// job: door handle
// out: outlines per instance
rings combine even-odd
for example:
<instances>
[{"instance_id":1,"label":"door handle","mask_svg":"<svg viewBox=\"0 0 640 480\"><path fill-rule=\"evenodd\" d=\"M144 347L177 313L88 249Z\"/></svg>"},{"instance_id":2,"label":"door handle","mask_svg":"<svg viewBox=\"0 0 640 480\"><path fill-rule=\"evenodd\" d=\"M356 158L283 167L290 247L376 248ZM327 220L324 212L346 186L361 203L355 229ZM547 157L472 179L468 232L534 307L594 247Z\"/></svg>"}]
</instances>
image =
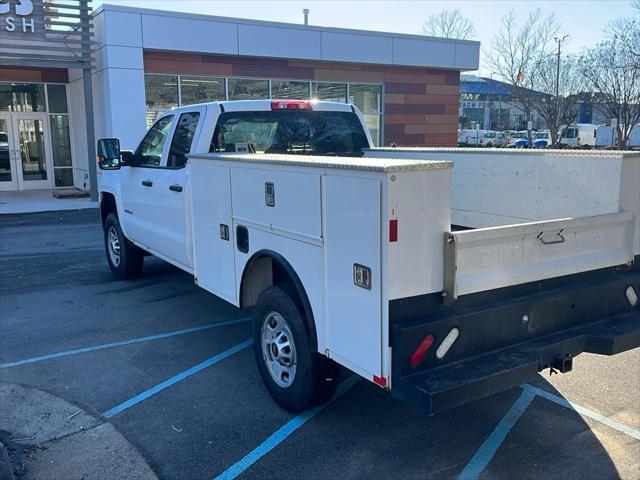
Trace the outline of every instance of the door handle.
<instances>
[{"instance_id":1,"label":"door handle","mask_svg":"<svg viewBox=\"0 0 640 480\"><path fill-rule=\"evenodd\" d=\"M143 186L150 187L154 186L153 185L153 182L149 180L144 180L141 182Z\"/></svg>"},{"instance_id":2,"label":"door handle","mask_svg":"<svg viewBox=\"0 0 640 480\"><path fill-rule=\"evenodd\" d=\"M175 184L170 186L169 185L169 190L176 192L181 192L183 191L183 187L181 185Z\"/></svg>"}]
</instances>

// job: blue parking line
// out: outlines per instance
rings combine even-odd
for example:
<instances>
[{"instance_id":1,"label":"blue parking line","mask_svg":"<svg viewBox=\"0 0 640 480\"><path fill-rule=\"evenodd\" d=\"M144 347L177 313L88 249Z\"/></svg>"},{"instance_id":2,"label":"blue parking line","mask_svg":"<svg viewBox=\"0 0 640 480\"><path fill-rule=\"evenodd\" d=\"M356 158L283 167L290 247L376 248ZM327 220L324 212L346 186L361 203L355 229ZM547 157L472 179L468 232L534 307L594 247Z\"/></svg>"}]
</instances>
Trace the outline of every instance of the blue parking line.
<instances>
[{"instance_id":1,"label":"blue parking line","mask_svg":"<svg viewBox=\"0 0 640 480\"><path fill-rule=\"evenodd\" d=\"M110 418L139 403L186 378L191 376L208 367L213 365L238 352L248 347L252 344L252 339L248 339L178 374L146 390L126 401L106 411L101 415L105 418Z\"/></svg>"},{"instance_id":2,"label":"blue parking line","mask_svg":"<svg viewBox=\"0 0 640 480\"><path fill-rule=\"evenodd\" d=\"M597 421L607 426L630 436L636 439L640 440L640 430L635 429L626 425L620 423L592 410L569 401L559 396L539 388L528 385L524 385L525 389L530 391L536 395L544 398L568 409L573 410L582 415Z\"/></svg>"},{"instance_id":3,"label":"blue parking line","mask_svg":"<svg viewBox=\"0 0 640 480\"><path fill-rule=\"evenodd\" d=\"M532 402L537 394L529 389L524 389L520 396L489 436L476 452L459 476L458 480L476 480L490 462L508 434Z\"/></svg>"},{"instance_id":4,"label":"blue parking line","mask_svg":"<svg viewBox=\"0 0 640 480\"><path fill-rule=\"evenodd\" d=\"M316 415L336 399L346 392L357 383L360 377L354 375L340 385L332 399L327 402L312 409L301 413L287 422L257 447L236 463L216 477L215 480L229 480L234 479L261 458L279 445L291 435L295 431Z\"/></svg>"},{"instance_id":5,"label":"blue parking line","mask_svg":"<svg viewBox=\"0 0 640 480\"><path fill-rule=\"evenodd\" d=\"M155 340L207 330L215 328L243 323L252 319L250 318L241 318L238 319L208 324L196 327L187 328L170 332L121 341L76 349L45 355L35 357L18 361L2 363L0 365L0 369L35 363L58 358L94 351L139 343Z\"/></svg>"}]
</instances>

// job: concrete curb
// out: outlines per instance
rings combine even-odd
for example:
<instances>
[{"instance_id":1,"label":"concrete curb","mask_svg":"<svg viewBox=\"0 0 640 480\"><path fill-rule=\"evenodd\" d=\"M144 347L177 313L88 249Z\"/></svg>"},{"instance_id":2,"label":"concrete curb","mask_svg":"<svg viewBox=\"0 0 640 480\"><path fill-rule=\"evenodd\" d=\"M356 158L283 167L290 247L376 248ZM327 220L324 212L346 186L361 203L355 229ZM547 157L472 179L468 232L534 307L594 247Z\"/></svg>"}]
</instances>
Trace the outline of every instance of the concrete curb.
<instances>
[{"instance_id":1,"label":"concrete curb","mask_svg":"<svg viewBox=\"0 0 640 480\"><path fill-rule=\"evenodd\" d=\"M87 412L82 408L56 396L35 388L9 383L0 383L0 405L9 407L0 409L0 430L11 432L11 442L24 447L29 453L22 458L26 468L20 476L20 480L40 480L68 478L89 478L94 479L133 478L143 480L157 480L157 476L136 448L111 424ZM1 475L0 480L6 480Z\"/></svg>"}]
</instances>

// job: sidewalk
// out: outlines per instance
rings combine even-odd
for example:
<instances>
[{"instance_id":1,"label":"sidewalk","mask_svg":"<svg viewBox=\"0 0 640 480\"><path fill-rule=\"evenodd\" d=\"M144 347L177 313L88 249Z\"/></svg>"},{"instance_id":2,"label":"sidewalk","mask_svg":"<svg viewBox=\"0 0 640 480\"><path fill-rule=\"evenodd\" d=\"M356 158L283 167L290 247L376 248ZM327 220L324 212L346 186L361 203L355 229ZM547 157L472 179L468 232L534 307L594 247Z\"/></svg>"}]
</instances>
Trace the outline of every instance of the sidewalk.
<instances>
[{"instance_id":1,"label":"sidewalk","mask_svg":"<svg viewBox=\"0 0 640 480\"><path fill-rule=\"evenodd\" d=\"M0 192L0 214L13 214L63 210L71 210L93 208L98 208L98 202L93 202L88 198L55 198L50 190L31 190L33 191Z\"/></svg>"},{"instance_id":2,"label":"sidewalk","mask_svg":"<svg viewBox=\"0 0 640 480\"><path fill-rule=\"evenodd\" d=\"M87 479L98 480L125 479L148 480L158 480L154 472L139 452L114 426L79 407L51 394L32 387L0 382L0 434L6 447L2 453L5 460L0 459L0 474L12 479L11 473L19 480Z\"/></svg>"}]
</instances>

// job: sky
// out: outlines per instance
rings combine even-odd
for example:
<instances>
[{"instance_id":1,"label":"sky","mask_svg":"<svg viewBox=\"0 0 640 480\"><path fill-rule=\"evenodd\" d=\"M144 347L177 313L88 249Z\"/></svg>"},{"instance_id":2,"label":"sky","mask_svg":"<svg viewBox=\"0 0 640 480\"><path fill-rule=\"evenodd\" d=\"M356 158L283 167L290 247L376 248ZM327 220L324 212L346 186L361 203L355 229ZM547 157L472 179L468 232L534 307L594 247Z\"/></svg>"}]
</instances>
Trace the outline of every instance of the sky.
<instances>
[{"instance_id":1,"label":"sky","mask_svg":"<svg viewBox=\"0 0 640 480\"><path fill-rule=\"evenodd\" d=\"M540 8L546 13L554 12L561 25L561 35L570 34L563 46L564 51L577 52L594 45L601 40L603 27L614 18L638 15L631 5L631 0L552 0L542 1L520 0L500 1L470 0L445 1L427 0L286 0L140 0L98 0L93 2L94 8L104 3L214 15L293 23L303 23L303 8L310 9L309 23L313 25L414 34L420 34L425 18L444 9L458 8L474 23L477 34L475 39L485 46L489 45L491 38L499 27L501 18L511 9L524 19L530 11ZM490 76L486 68L482 68L481 73Z\"/></svg>"}]
</instances>

